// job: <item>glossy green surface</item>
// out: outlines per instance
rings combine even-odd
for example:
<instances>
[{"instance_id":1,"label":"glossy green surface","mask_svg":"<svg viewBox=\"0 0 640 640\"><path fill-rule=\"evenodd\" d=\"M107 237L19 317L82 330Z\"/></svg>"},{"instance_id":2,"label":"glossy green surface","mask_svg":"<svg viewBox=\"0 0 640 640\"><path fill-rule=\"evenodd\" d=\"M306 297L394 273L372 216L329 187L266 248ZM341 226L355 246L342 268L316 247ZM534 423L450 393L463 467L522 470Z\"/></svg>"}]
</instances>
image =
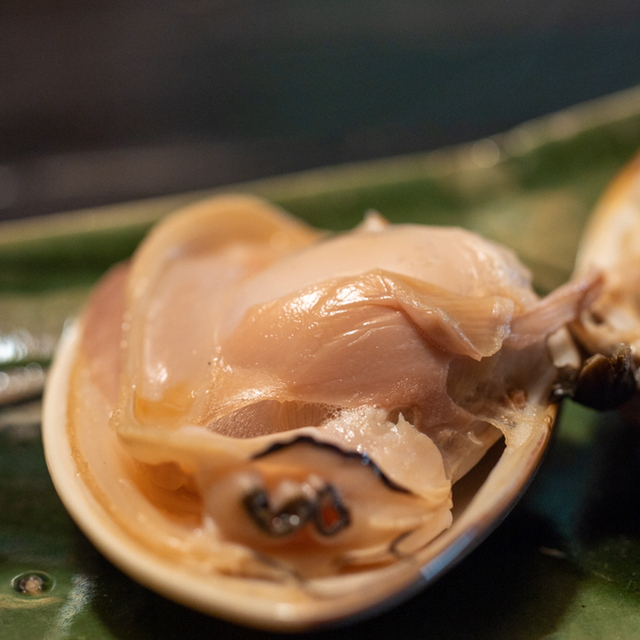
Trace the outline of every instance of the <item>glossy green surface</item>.
<instances>
[{"instance_id":1,"label":"glossy green surface","mask_svg":"<svg viewBox=\"0 0 640 640\"><path fill-rule=\"evenodd\" d=\"M613 414L600 415L568 403L564 408L553 445L527 495L488 540L432 587L374 618L314 634L315 638L384 638L401 633L403 638L476 639L623 639L640 637L640 430ZM437 153L332 169L240 186L270 198L314 224L337 229L354 225L368 208L375 208L391 219L463 225L512 246L531 267L540 290L550 290L569 276L579 235L589 211L604 186L640 145L640 94L633 92L525 126L495 139ZM9 640L28 638L71 639L268 638L271 634L249 630L192 612L138 586L103 559L77 529L58 500L47 473L40 439L39 400L0 407L0 639ZM126 205L0 227L0 353L5 370L31 357L23 352L12 361L6 348L18 328L38 337L58 334L65 320L80 307L89 287L112 262L127 257L153 220L181 204L206 194L191 195ZM12 585L13 577L31 571L46 572L54 585L43 595L20 594Z\"/></svg>"}]
</instances>

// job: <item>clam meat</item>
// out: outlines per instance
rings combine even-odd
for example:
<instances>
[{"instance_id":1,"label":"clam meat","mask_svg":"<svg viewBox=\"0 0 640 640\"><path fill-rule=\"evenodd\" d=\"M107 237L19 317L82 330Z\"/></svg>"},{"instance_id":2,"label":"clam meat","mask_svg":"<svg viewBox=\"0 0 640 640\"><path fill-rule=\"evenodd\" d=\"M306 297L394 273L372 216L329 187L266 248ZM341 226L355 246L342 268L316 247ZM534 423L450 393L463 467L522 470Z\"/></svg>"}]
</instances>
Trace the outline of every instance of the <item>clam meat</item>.
<instances>
[{"instance_id":1,"label":"clam meat","mask_svg":"<svg viewBox=\"0 0 640 640\"><path fill-rule=\"evenodd\" d=\"M542 299L533 292L529 274L510 251L460 228L389 224L377 213L369 213L362 224L346 234L324 234L255 197L229 195L196 204L163 220L149 235L128 263L115 266L97 287L83 314L65 334L55 362L45 398L44 433L47 462L59 493L78 524L105 555L144 584L187 605L245 624L272 629L303 629L375 610L413 592L467 552L504 514L527 483L546 444L556 412L548 397L562 358L575 357L565 325L577 319L599 290L600 277L587 273Z\"/></svg>"},{"instance_id":2,"label":"clam meat","mask_svg":"<svg viewBox=\"0 0 640 640\"><path fill-rule=\"evenodd\" d=\"M576 277L599 271L604 275L600 295L581 315L579 322L574 323L574 329L590 353L607 353L622 343L629 345L636 354L640 351L640 224L640 154L627 165L619 175L614 179L600 199L590 219L581 241L576 261L575 273Z\"/></svg>"}]
</instances>

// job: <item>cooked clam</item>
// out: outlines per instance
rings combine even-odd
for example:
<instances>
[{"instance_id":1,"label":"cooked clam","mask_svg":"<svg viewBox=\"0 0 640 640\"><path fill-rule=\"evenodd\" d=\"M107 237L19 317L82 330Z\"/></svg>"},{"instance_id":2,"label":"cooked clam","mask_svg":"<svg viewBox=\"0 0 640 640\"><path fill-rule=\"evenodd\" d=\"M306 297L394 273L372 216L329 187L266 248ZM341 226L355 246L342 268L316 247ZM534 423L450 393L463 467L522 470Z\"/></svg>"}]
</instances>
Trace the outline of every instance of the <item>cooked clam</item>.
<instances>
[{"instance_id":1,"label":"cooked clam","mask_svg":"<svg viewBox=\"0 0 640 640\"><path fill-rule=\"evenodd\" d=\"M323 234L250 196L228 196L201 203L169 217L155 228L128 264L115 267L98 286L82 316L63 337L45 397L44 436L47 459L57 490L76 521L100 550L125 571L157 591L192 607L242 623L270 629L304 629L386 606L427 583L467 552L498 522L530 479L549 437L556 410L548 398L561 358L574 357L566 327L598 291L599 279L586 274L541 300L532 292L529 275L510 251L461 229L390 224L372 212L356 230L340 235Z\"/></svg>"},{"instance_id":2,"label":"cooked clam","mask_svg":"<svg viewBox=\"0 0 640 640\"><path fill-rule=\"evenodd\" d=\"M629 344L637 351L640 346L640 306L637 293L640 289L640 156L637 156L612 182L599 201L590 219L581 241L576 261L575 275L579 276L594 271L601 271L606 275L601 294L588 311L582 314L581 325L585 342L592 352L605 351L622 342Z\"/></svg>"},{"instance_id":3,"label":"cooked clam","mask_svg":"<svg viewBox=\"0 0 640 640\"><path fill-rule=\"evenodd\" d=\"M585 386L600 386L600 393L590 395L596 399L596 408L604 409L617 407L637 393L636 371L640 360L640 156L636 156L614 179L599 201L589 221L579 247L574 275L579 278L588 274L601 273L603 282L599 294L591 305L583 310L578 320L571 324L572 331L586 352L591 355L591 362L583 369L582 378L588 373L590 379ZM582 395L586 397L591 394L588 387Z\"/></svg>"}]
</instances>

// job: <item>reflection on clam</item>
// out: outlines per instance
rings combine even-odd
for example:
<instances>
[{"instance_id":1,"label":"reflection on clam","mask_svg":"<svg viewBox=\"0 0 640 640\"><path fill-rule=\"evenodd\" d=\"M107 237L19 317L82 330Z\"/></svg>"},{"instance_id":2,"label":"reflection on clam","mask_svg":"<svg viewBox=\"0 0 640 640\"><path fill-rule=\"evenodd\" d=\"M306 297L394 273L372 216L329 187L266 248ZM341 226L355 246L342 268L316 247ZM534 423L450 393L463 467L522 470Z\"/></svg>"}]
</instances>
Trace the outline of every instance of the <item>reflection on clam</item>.
<instances>
[{"instance_id":1,"label":"reflection on clam","mask_svg":"<svg viewBox=\"0 0 640 640\"><path fill-rule=\"evenodd\" d=\"M114 268L98 287L79 322L66 336L55 365L45 405L45 448L54 481L69 510L98 547L125 570L162 593L200 609L258 627L298 629L339 619L388 603L435 576L470 547L502 516L531 476L547 440L555 412L547 399L556 372L549 344L560 354L572 353L564 325L575 319L598 286L597 279L586 275L541 300L531 290L529 274L507 250L460 229L388 224L375 213L349 234L326 236L251 196L228 196L205 202L168 218L149 235L130 263ZM499 439L503 451L488 477L468 473Z\"/></svg>"}]
</instances>

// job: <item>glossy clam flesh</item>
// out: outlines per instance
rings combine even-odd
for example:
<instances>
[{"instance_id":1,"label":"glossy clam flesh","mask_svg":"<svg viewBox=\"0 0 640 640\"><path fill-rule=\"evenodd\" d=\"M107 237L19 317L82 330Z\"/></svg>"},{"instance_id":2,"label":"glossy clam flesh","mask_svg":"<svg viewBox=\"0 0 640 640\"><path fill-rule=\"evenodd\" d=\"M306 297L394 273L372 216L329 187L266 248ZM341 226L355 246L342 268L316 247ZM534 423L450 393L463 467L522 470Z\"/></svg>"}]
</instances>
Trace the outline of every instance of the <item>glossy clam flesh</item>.
<instances>
[{"instance_id":1,"label":"glossy clam flesh","mask_svg":"<svg viewBox=\"0 0 640 640\"><path fill-rule=\"evenodd\" d=\"M180 602L245 624L274 629L303 629L385 606L433 578L472 547L497 522L528 482L548 439L556 409L547 400L557 371L553 353L567 353L566 324L576 319L598 289L598 279L587 274L540 300L532 291L529 274L509 251L461 229L389 224L371 213L357 229L341 235L322 234L252 196L225 196L187 208L157 225L128 264L115 267L97 288L84 313L63 339L46 394L44 432L47 459L57 490L79 525L110 559L145 584ZM494 455L474 469L490 448Z\"/></svg>"}]
</instances>

